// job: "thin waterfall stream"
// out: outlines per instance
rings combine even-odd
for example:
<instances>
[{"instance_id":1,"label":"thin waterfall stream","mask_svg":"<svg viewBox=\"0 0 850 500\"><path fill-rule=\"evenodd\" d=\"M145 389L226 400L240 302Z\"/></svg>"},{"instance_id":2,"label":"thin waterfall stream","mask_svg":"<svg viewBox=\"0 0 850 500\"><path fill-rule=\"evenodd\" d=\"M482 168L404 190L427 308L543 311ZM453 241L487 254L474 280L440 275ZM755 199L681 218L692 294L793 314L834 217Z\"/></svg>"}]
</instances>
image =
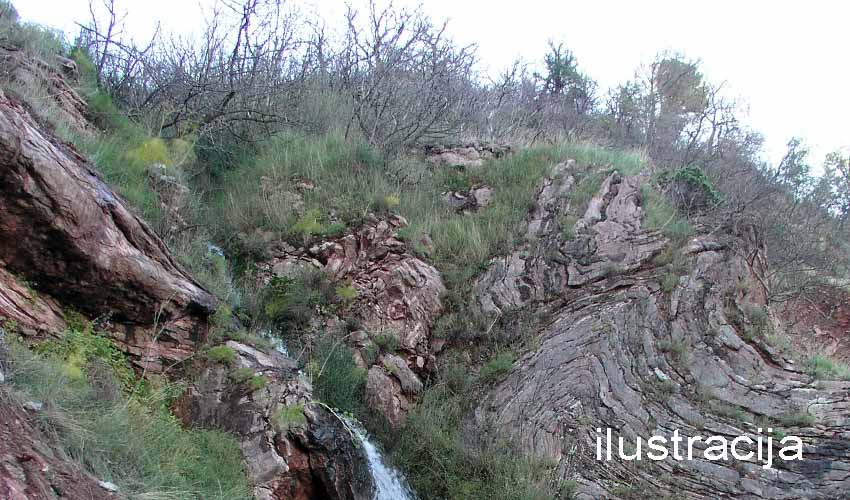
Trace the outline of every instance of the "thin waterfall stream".
<instances>
[{"instance_id":1,"label":"thin waterfall stream","mask_svg":"<svg viewBox=\"0 0 850 500\"><path fill-rule=\"evenodd\" d=\"M337 415L359 441L363 447L375 487L374 500L416 500L416 496L408 485L402 473L386 464L381 451L376 444L372 442L367 432L359 422L351 418ZM262 330L261 336L269 340L277 351L286 356L291 357L285 344L281 338L269 330ZM210 257L214 255L226 259L226 255L221 248L211 243L207 244L207 252ZM232 283L232 279L228 265L227 272L228 282ZM299 375L304 375L299 369Z\"/></svg>"},{"instance_id":2,"label":"thin waterfall stream","mask_svg":"<svg viewBox=\"0 0 850 500\"><path fill-rule=\"evenodd\" d=\"M351 429L362 445L366 456L375 486L374 500L415 500L416 498L401 472L387 465L380 450L370 439L367 432L362 427L360 423L349 418L343 418L344 423Z\"/></svg>"}]
</instances>

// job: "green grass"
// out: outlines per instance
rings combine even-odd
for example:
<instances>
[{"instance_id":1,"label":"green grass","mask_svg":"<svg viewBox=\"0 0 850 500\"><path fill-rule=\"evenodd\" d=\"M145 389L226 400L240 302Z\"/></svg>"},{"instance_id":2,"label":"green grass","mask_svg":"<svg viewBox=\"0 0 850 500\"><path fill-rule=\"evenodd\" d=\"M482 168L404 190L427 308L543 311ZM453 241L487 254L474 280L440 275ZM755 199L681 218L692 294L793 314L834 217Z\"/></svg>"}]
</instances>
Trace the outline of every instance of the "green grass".
<instances>
[{"instance_id":1,"label":"green grass","mask_svg":"<svg viewBox=\"0 0 850 500\"><path fill-rule=\"evenodd\" d=\"M364 415L364 394L366 378L366 371L358 367L353 360L351 349L346 345L343 340L327 333L321 339L311 355L311 360L307 363L306 372L312 378L314 399L322 402L335 409L348 414L359 415Z\"/></svg>"},{"instance_id":2,"label":"green grass","mask_svg":"<svg viewBox=\"0 0 850 500\"><path fill-rule=\"evenodd\" d=\"M806 359L803 366L807 373L817 379L836 380L850 380L850 365L830 358L823 355L814 355Z\"/></svg>"},{"instance_id":3,"label":"green grass","mask_svg":"<svg viewBox=\"0 0 850 500\"><path fill-rule=\"evenodd\" d=\"M516 357L511 351L504 351L497 354L490 360L483 365L480 372L481 379L486 382L494 382L506 374L512 367Z\"/></svg>"},{"instance_id":4,"label":"green grass","mask_svg":"<svg viewBox=\"0 0 850 500\"><path fill-rule=\"evenodd\" d=\"M277 429L286 430L295 427L303 426L307 422L304 413L304 405L296 405L286 406L280 409L273 415L271 420L273 424Z\"/></svg>"},{"instance_id":5,"label":"green grass","mask_svg":"<svg viewBox=\"0 0 850 500\"><path fill-rule=\"evenodd\" d=\"M11 370L7 372L8 381L18 392L18 397L44 402L45 410L38 416L41 426L68 457L79 462L97 478L117 484L127 499L181 500L186 499L232 500L250 498L248 484L242 467L240 449L234 438L219 431L185 430L166 408L177 389L167 385L157 388L150 382L129 393L120 390L120 385L109 370L96 369L95 357L84 364L84 377L66 373L65 367L68 361L57 356L33 354L23 346L13 342L11 346Z\"/></svg>"},{"instance_id":6,"label":"green grass","mask_svg":"<svg viewBox=\"0 0 850 500\"><path fill-rule=\"evenodd\" d=\"M462 422L475 401L473 387L476 382L469 376L467 368L461 364L450 364L441 373L438 381L426 389L419 404L409 415L403 428L389 437L379 431L394 463L402 469L420 497L426 500L435 499L463 500L476 498L496 500L535 500L556 497L556 488L548 484L551 464L525 456L505 442L478 443L472 446L465 441L462 430ZM569 490L568 484L563 490Z\"/></svg>"},{"instance_id":7,"label":"green grass","mask_svg":"<svg viewBox=\"0 0 850 500\"><path fill-rule=\"evenodd\" d=\"M232 363L235 359L236 355L235 351L230 347L223 345L217 345L209 348L206 352L207 358L214 362L226 364Z\"/></svg>"},{"instance_id":8,"label":"green grass","mask_svg":"<svg viewBox=\"0 0 850 500\"><path fill-rule=\"evenodd\" d=\"M694 233L694 229L682 214L658 192L648 185L644 185L642 189L643 205L643 227L650 229L658 229L669 239L672 246L676 249L681 248Z\"/></svg>"}]
</instances>

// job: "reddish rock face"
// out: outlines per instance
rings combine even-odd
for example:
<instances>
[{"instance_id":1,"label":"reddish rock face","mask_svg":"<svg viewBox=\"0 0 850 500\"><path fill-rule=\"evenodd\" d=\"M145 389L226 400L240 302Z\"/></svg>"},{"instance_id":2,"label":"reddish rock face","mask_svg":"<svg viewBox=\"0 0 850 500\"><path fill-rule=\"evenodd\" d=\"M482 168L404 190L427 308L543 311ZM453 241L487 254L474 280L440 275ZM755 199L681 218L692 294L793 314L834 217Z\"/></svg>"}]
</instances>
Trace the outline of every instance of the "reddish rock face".
<instances>
[{"instance_id":1,"label":"reddish rock face","mask_svg":"<svg viewBox=\"0 0 850 500\"><path fill-rule=\"evenodd\" d=\"M341 420L323 406L312 403L312 390L309 383L298 375L295 363L284 355L274 352L266 353L244 344L228 340L227 345L237 354L230 367L212 363L202 367L194 384L180 399L173 410L185 424L223 429L234 435L239 442L249 479L253 485L255 498L263 500L304 500L318 498L333 500L367 500L371 498L373 486L366 459ZM266 379L265 387L253 391L247 383L236 383L230 378L231 369L245 369Z\"/></svg>"},{"instance_id":2,"label":"reddish rock face","mask_svg":"<svg viewBox=\"0 0 850 500\"><path fill-rule=\"evenodd\" d=\"M191 355L197 341L206 336L207 318L216 307L216 299L179 267L157 235L124 204L96 174L84 157L40 127L22 105L0 93L0 224L3 236L0 240L0 257L7 271L23 277L39 292L92 317L109 317L109 328L119 346L125 349L140 368L156 372ZM60 327L52 312L26 321L47 329ZM10 310L15 317L13 301L0 302L0 315ZM0 294L8 297L15 293L10 287Z\"/></svg>"},{"instance_id":3,"label":"reddish rock face","mask_svg":"<svg viewBox=\"0 0 850 500\"><path fill-rule=\"evenodd\" d=\"M372 218L343 237L318 244L304 251L283 247L273 253L273 258L260 266L262 281L268 282L272 275L290 276L305 268L321 269L334 280L350 284L357 293L342 315L359 319L365 330L353 333L348 339L356 351L355 358L362 367L369 369L360 350L371 345L370 334L393 336L398 340L399 356L383 356L369 373L366 389L367 403L393 426L401 425L422 385L418 377L433 369L437 344L431 337L432 326L443 310L441 298L445 288L438 270L409 251L405 242L398 238L398 231L408 223L401 217L393 215L386 218Z\"/></svg>"},{"instance_id":4,"label":"reddish rock face","mask_svg":"<svg viewBox=\"0 0 850 500\"><path fill-rule=\"evenodd\" d=\"M7 500L97 500L115 499L119 497L101 487L96 479L85 473L79 465L68 460L61 453L48 444L50 441L42 434L33 418L7 390L0 386L0 498Z\"/></svg>"},{"instance_id":5,"label":"reddish rock face","mask_svg":"<svg viewBox=\"0 0 850 500\"><path fill-rule=\"evenodd\" d=\"M15 83L26 88L46 87L47 93L55 105L54 110L58 115L61 122L73 128L75 132L84 135L89 135L95 132L95 128L86 118L87 107L85 102L68 82L65 75L70 75L75 79L77 67L73 60L57 56L57 60L65 74L59 72L44 61L31 57L23 50L12 45L0 44L0 63L9 78Z\"/></svg>"},{"instance_id":6,"label":"reddish rock face","mask_svg":"<svg viewBox=\"0 0 850 500\"><path fill-rule=\"evenodd\" d=\"M317 249L319 260L325 263L324 270L338 280L350 280L352 285L357 291L357 298L351 309L364 320L370 330L389 330L398 336L401 348L408 352L428 356L430 347L429 340L432 324L442 311L441 295L445 289L438 270L408 252L405 244L397 238L397 231L408 223L402 217L394 216L386 220L377 220L368 223L337 241L324 244Z\"/></svg>"}]
</instances>

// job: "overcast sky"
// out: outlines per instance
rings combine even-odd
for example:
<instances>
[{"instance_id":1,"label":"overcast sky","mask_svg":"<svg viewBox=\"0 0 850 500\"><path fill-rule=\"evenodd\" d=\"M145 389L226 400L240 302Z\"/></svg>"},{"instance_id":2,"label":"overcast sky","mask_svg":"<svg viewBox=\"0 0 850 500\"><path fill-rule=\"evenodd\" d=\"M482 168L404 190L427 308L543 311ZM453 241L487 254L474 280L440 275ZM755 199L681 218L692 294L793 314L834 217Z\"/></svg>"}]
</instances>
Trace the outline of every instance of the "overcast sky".
<instances>
[{"instance_id":1,"label":"overcast sky","mask_svg":"<svg viewBox=\"0 0 850 500\"><path fill-rule=\"evenodd\" d=\"M778 1L760 0L715 0L699 2L683 0L604 1L600 0L525 0L513 1L423 0L423 10L436 19L448 19L450 32L459 43L476 45L484 66L496 71L518 58L537 63L545 52L549 38L562 42L576 54L580 68L606 88L630 79L639 64L650 62L659 51L674 50L702 61L706 77L713 83L725 82L730 95L744 99L749 109L744 121L765 135L769 159L779 160L789 137L800 136L812 147L818 164L826 152L850 147L850 131L847 124L850 111L850 67L848 63L850 2L839 0ZM191 31L201 24L199 4L210 0L116 0L120 8L128 12L128 31L143 37L158 20L175 31ZM23 18L75 32L73 20L84 20L88 15L87 0L12 0ZM344 11L345 0L297 0L307 10L319 10L332 27ZM416 1L396 0L396 5L416 5Z\"/></svg>"}]
</instances>

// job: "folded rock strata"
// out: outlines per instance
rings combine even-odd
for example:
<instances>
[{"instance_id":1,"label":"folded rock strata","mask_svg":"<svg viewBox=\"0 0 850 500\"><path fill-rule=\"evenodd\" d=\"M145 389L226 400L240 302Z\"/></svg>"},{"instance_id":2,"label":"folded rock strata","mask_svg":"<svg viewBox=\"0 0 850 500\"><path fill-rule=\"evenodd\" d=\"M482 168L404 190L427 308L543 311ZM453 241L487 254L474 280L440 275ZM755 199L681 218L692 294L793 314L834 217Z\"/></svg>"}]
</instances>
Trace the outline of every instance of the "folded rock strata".
<instances>
[{"instance_id":1,"label":"folded rock strata","mask_svg":"<svg viewBox=\"0 0 850 500\"><path fill-rule=\"evenodd\" d=\"M765 274L762 245L754 228L743 223L711 237L700 236L684 249L692 266L669 297L662 292L651 260L667 243L659 233L640 228L639 178L609 175L576 228L573 241L564 241L555 214L565 209L572 180L568 164L562 164L545 181L529 223L529 246L496 261L475 286L483 309L497 312L521 306L546 313L538 348L524 355L478 405L469 423L470 439L510 439L525 451L557 463L559 478L578 481L577 499L651 497L769 499L840 499L850 490L850 382L814 381L752 331L745 311L764 306L765 294L758 276ZM804 439L804 461L775 462L769 471L754 461L706 461L699 452L695 460L650 462L596 461L596 428L611 428L630 442L657 434L670 437L675 429L685 436L757 436L759 427L771 426Z\"/></svg>"}]
</instances>

